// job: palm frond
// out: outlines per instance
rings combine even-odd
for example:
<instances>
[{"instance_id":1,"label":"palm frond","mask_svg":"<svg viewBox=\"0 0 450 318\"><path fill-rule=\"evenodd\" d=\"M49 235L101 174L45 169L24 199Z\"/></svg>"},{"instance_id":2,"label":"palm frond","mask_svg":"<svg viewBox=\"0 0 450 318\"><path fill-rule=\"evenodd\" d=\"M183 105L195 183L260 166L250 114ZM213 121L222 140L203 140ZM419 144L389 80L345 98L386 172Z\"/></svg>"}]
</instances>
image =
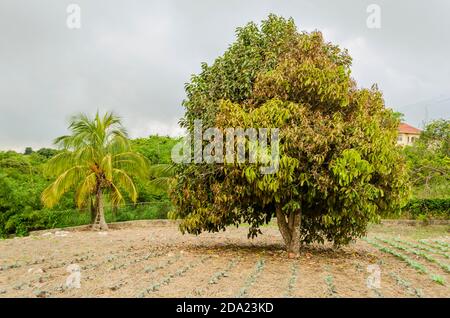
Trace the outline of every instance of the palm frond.
<instances>
[{"instance_id":1,"label":"palm frond","mask_svg":"<svg viewBox=\"0 0 450 318\"><path fill-rule=\"evenodd\" d=\"M76 193L76 197L75 198L77 206L80 208L85 205L89 201L91 197L90 196L96 189L97 179L95 173L90 173L84 180L78 188Z\"/></svg>"},{"instance_id":2,"label":"palm frond","mask_svg":"<svg viewBox=\"0 0 450 318\"><path fill-rule=\"evenodd\" d=\"M175 165L171 164L156 164L150 166L149 171L150 183L156 186L161 186L159 187L167 188L175 173Z\"/></svg>"},{"instance_id":3,"label":"palm frond","mask_svg":"<svg viewBox=\"0 0 450 318\"><path fill-rule=\"evenodd\" d=\"M154 164L149 167L149 174L150 178L155 178L153 179L160 178L169 177L173 177L173 176L175 172L175 165L171 164Z\"/></svg>"},{"instance_id":4,"label":"palm frond","mask_svg":"<svg viewBox=\"0 0 450 318\"><path fill-rule=\"evenodd\" d=\"M41 197L43 202L46 207L53 207L68 190L72 187L77 184L82 180L85 175L86 171L86 166L74 166L58 176L56 180L44 190Z\"/></svg>"},{"instance_id":5,"label":"palm frond","mask_svg":"<svg viewBox=\"0 0 450 318\"><path fill-rule=\"evenodd\" d=\"M112 206L117 206L125 201L123 196L121 192L118 187L116 187L113 183L112 185L111 202L114 205Z\"/></svg>"},{"instance_id":6,"label":"palm frond","mask_svg":"<svg viewBox=\"0 0 450 318\"><path fill-rule=\"evenodd\" d=\"M136 202L137 198L137 192L136 188L132 179L125 171L118 169L113 168L113 178L115 181L114 186L119 188L123 188L130 195L130 199L134 202Z\"/></svg>"}]
</instances>

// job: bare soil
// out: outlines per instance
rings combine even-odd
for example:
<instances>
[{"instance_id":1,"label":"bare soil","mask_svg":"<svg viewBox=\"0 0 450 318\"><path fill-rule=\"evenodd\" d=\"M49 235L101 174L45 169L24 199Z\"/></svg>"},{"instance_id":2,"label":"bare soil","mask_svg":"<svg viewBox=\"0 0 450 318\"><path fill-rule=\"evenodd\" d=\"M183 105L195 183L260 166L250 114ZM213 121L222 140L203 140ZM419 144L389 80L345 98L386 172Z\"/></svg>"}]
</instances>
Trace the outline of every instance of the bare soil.
<instances>
[{"instance_id":1,"label":"bare soil","mask_svg":"<svg viewBox=\"0 0 450 318\"><path fill-rule=\"evenodd\" d=\"M270 225L262 228L263 235L253 240L247 239L247 228L243 226L218 233L204 233L198 236L180 234L175 223L165 222L136 222L104 232L94 232L81 228L63 231L44 231L31 236L0 241L0 297L450 297L450 274L444 267L450 265L449 252L450 237L448 225L407 225L390 222L384 225L371 225L368 235L369 240L402 254L426 270L422 273L408 262L375 247L364 240L359 240L347 246L337 249L330 244L303 246L300 259L288 259L283 249L283 242L276 226ZM377 239L391 240L395 238L430 249L421 240L432 245L431 251L425 251L435 262L413 253L399 250ZM80 276L80 289L66 283L71 263L78 265ZM366 284L372 273L368 265L377 265L380 270L380 287Z\"/></svg>"}]
</instances>

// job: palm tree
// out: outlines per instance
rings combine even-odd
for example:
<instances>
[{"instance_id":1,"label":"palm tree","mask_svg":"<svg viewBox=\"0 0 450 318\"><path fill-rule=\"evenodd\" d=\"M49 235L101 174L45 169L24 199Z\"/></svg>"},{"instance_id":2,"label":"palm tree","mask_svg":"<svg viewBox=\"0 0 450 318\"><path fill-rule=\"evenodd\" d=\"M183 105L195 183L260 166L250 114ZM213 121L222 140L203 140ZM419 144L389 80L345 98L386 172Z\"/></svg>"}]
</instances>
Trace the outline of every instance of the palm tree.
<instances>
[{"instance_id":1,"label":"palm tree","mask_svg":"<svg viewBox=\"0 0 450 318\"><path fill-rule=\"evenodd\" d=\"M45 170L52 175L57 176L55 181L45 189L42 195L42 201L46 207L53 207L68 190L76 189L75 201L79 208L90 204L95 214L95 220L93 224L93 229L108 230L105 219L104 210L104 196L108 196L112 205L116 206L124 202L125 198L123 193L127 193L130 199L135 203L138 195L135 185L132 179L132 175L144 177L148 176L148 163L146 158L139 154L132 151L126 130L122 126L120 118L111 113L106 113L103 117L97 112L93 120L84 114L79 114L71 118L69 129L73 134L59 137L53 142L64 150L50 160Z\"/></svg>"}]
</instances>

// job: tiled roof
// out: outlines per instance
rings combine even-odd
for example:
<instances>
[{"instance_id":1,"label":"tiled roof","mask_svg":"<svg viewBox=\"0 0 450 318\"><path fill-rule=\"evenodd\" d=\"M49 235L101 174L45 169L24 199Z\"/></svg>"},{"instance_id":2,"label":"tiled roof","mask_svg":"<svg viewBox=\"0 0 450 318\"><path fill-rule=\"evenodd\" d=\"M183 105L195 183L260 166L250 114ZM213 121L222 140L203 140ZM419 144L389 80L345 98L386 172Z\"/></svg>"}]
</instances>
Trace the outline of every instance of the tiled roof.
<instances>
[{"instance_id":1,"label":"tiled roof","mask_svg":"<svg viewBox=\"0 0 450 318\"><path fill-rule=\"evenodd\" d=\"M418 134L420 134L421 130L414 127L410 125L405 123L401 123L398 129L400 133Z\"/></svg>"}]
</instances>

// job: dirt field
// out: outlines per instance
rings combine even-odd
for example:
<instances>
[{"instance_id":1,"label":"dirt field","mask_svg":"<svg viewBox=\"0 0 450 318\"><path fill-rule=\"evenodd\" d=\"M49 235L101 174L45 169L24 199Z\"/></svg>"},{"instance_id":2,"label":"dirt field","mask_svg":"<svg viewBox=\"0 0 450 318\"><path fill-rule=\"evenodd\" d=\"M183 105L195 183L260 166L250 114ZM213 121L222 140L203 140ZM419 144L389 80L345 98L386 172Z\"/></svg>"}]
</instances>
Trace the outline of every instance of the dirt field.
<instances>
[{"instance_id":1,"label":"dirt field","mask_svg":"<svg viewBox=\"0 0 450 318\"><path fill-rule=\"evenodd\" d=\"M360 240L337 251L328 245L303 247L300 260L288 260L283 250L281 237L276 226L263 227L263 235L254 240L247 240L245 227L232 228L220 233L206 233L199 236L182 235L174 224L149 224L137 223L130 227L110 231L106 233L85 231L50 231L33 236L0 241L0 297L450 297L450 227L446 225L412 226L408 225L377 225L370 228L367 240ZM76 278L68 288L66 281L70 277L80 277L80 288L76 288ZM71 274L68 270L70 264L76 264Z\"/></svg>"}]
</instances>

